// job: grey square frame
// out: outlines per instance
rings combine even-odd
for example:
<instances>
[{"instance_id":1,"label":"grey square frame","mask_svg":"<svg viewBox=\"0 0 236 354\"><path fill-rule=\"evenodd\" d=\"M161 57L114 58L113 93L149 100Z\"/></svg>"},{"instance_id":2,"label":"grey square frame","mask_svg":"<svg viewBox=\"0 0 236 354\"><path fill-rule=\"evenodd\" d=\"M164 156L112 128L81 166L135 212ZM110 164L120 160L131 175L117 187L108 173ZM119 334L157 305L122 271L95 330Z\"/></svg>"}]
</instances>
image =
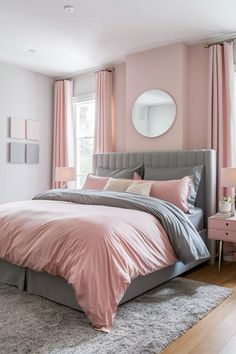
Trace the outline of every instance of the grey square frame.
<instances>
[{"instance_id":1,"label":"grey square frame","mask_svg":"<svg viewBox=\"0 0 236 354\"><path fill-rule=\"evenodd\" d=\"M16 143L10 142L9 145L9 162L15 164L24 164L25 162L25 144L23 143Z\"/></svg>"},{"instance_id":2,"label":"grey square frame","mask_svg":"<svg viewBox=\"0 0 236 354\"><path fill-rule=\"evenodd\" d=\"M26 144L26 163L29 164L38 164L39 162L39 144Z\"/></svg>"}]
</instances>

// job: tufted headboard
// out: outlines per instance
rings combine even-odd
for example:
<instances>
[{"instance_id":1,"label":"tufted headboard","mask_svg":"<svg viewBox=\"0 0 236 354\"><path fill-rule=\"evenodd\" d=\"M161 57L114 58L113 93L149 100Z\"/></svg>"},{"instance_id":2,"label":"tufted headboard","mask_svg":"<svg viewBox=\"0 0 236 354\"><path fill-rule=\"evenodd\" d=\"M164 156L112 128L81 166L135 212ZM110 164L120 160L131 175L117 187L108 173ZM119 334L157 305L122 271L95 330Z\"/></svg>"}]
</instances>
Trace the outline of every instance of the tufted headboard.
<instances>
[{"instance_id":1,"label":"tufted headboard","mask_svg":"<svg viewBox=\"0 0 236 354\"><path fill-rule=\"evenodd\" d=\"M152 167L174 167L191 166L204 165L204 170L196 201L196 205L204 210L205 216L205 222L207 221L207 217L215 214L216 210L216 154L214 150L201 149L201 150L164 151L158 152L130 152L95 154L93 157L93 171L96 172L96 167L101 167L109 169L120 169L138 165L142 163Z\"/></svg>"}]
</instances>

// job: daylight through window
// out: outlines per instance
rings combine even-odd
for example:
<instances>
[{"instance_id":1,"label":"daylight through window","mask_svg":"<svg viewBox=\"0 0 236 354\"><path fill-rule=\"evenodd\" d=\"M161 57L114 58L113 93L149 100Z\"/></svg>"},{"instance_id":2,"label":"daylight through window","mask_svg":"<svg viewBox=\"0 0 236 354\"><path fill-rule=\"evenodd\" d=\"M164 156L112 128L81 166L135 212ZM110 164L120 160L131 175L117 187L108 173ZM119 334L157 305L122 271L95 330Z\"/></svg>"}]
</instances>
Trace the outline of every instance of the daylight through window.
<instances>
[{"instance_id":1,"label":"daylight through window","mask_svg":"<svg viewBox=\"0 0 236 354\"><path fill-rule=\"evenodd\" d=\"M94 141L94 135L95 113L95 99L91 100L83 101L75 103L75 107L76 139L76 164L77 178L76 182L77 184L77 188L81 188L85 181L87 174L92 171L92 160Z\"/></svg>"}]
</instances>

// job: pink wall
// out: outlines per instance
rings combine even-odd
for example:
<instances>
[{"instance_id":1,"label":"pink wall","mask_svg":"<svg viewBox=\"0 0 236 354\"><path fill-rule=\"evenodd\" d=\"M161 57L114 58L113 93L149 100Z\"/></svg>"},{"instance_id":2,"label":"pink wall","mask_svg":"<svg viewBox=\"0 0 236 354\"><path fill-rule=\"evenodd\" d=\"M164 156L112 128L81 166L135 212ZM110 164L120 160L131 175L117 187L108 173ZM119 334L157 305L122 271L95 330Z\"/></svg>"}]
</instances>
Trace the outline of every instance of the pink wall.
<instances>
[{"instance_id":1,"label":"pink wall","mask_svg":"<svg viewBox=\"0 0 236 354\"><path fill-rule=\"evenodd\" d=\"M208 51L200 45L188 46L182 43L176 44L137 53L128 56L125 64L117 65L114 77L115 106L117 151L147 151L158 150L203 148L206 147L206 141L207 133L204 127L207 119L208 63ZM146 138L136 132L132 124L132 110L133 104L138 96L146 90L155 88L162 89L170 94L176 102L177 108L177 115L176 120L173 126L167 133L160 137L156 138Z\"/></svg>"},{"instance_id":2,"label":"pink wall","mask_svg":"<svg viewBox=\"0 0 236 354\"><path fill-rule=\"evenodd\" d=\"M182 43L141 52L127 56L126 65L126 104L125 139L125 147L127 151L137 151L137 145L139 150L144 151L152 150L181 149L184 147L184 142L183 133L185 116L184 93L185 82L184 67L186 59L186 46ZM177 118L172 128L165 134L157 138L147 138L141 135L134 129L131 118L133 105L138 96L144 91L156 88L161 89L169 93L175 101L177 106Z\"/></svg>"},{"instance_id":3,"label":"pink wall","mask_svg":"<svg viewBox=\"0 0 236 354\"><path fill-rule=\"evenodd\" d=\"M209 62L208 49L206 49L201 45L188 46L188 57L187 76L188 74L187 91L187 146L189 149L194 148L207 148L207 129L208 107L208 84L209 72L208 74Z\"/></svg>"}]
</instances>

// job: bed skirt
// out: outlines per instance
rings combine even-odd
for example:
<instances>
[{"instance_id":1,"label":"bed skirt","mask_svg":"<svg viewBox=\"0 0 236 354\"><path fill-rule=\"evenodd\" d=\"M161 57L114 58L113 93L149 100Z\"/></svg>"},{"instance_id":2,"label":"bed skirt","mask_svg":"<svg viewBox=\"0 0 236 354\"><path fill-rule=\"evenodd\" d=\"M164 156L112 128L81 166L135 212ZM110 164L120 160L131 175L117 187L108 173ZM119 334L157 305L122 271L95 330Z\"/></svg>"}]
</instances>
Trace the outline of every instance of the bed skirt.
<instances>
[{"instance_id":1,"label":"bed skirt","mask_svg":"<svg viewBox=\"0 0 236 354\"><path fill-rule=\"evenodd\" d=\"M10 264L4 261L0 260L0 282L18 287L20 289L25 291L30 294L41 296L52 301L69 307L78 310L82 311L80 307L76 301L74 291L70 285L66 281L66 280L59 276L54 276L44 272L38 272L22 267ZM199 260L185 265L180 261L171 266L167 267L144 276L140 276L133 280L124 295L120 302L120 305L144 293L169 280L174 278L203 263L207 260ZM206 244L208 243L206 230L202 230L200 234Z\"/></svg>"},{"instance_id":2,"label":"bed skirt","mask_svg":"<svg viewBox=\"0 0 236 354\"><path fill-rule=\"evenodd\" d=\"M54 276L47 273L33 271L22 267L16 266L0 260L0 282L18 287L20 289L25 291L30 294L41 296L52 301L69 307L81 311L80 307L76 301L74 291L70 285L65 280L59 276ZM120 304L124 303L153 288L199 265L205 261L199 260L185 265L181 262L178 262L173 265L149 274L145 276L140 276L133 280L127 290L120 302Z\"/></svg>"}]
</instances>

